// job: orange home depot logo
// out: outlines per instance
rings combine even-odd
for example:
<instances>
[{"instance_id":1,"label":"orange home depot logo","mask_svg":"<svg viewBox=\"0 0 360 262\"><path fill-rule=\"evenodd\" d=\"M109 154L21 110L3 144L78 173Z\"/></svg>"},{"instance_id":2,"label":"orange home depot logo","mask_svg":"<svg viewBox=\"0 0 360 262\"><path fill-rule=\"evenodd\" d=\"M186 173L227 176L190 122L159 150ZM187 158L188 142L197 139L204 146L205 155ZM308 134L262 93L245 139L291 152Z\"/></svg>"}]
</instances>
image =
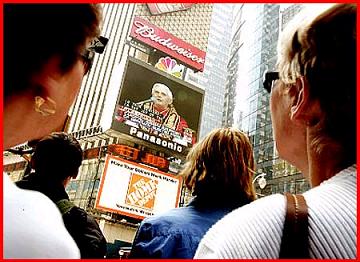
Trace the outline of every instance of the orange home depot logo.
<instances>
[{"instance_id":1,"label":"orange home depot logo","mask_svg":"<svg viewBox=\"0 0 360 262\"><path fill-rule=\"evenodd\" d=\"M140 174L131 173L131 177L126 198L125 203L133 206L137 206L142 208L153 209L154 205L156 192L158 184L158 181L150 179L150 178L139 175Z\"/></svg>"}]
</instances>

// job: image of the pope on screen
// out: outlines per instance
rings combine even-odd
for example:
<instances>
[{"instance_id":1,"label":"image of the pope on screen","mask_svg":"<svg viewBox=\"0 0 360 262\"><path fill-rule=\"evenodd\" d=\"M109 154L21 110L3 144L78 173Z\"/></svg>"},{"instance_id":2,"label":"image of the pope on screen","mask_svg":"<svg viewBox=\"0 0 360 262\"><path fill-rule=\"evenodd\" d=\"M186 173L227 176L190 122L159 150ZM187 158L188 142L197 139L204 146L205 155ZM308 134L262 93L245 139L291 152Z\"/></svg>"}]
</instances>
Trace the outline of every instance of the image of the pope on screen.
<instances>
[{"instance_id":1,"label":"image of the pope on screen","mask_svg":"<svg viewBox=\"0 0 360 262\"><path fill-rule=\"evenodd\" d=\"M151 95L150 99L137 103L140 107L143 112L147 110L154 113L160 117L162 125L178 132L183 135L184 133L184 129L189 127L186 120L178 114L173 104L173 96L172 92L169 87L164 84L160 83L155 83L152 88Z\"/></svg>"},{"instance_id":2,"label":"image of the pope on screen","mask_svg":"<svg viewBox=\"0 0 360 262\"><path fill-rule=\"evenodd\" d=\"M186 148L190 148L196 141L199 128L203 97L203 91L192 87L189 88L190 84L184 82L165 75L154 68L150 68L137 61L129 60L125 76L122 83L120 96L118 100L112 124L112 128L118 131L158 145L172 149L181 153Z\"/></svg>"}]
</instances>

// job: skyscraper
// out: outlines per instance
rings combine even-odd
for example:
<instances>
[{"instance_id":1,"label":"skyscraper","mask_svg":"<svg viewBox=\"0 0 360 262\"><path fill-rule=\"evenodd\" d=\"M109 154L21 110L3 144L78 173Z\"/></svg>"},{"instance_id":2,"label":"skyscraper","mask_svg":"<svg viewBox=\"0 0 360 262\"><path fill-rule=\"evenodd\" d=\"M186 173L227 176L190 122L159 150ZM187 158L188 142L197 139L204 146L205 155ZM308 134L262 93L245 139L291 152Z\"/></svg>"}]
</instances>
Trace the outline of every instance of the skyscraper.
<instances>
[{"instance_id":1,"label":"skyscraper","mask_svg":"<svg viewBox=\"0 0 360 262\"><path fill-rule=\"evenodd\" d=\"M238 83L239 73L238 75L240 65L243 58L241 53L244 48L241 48L244 42L241 42L242 26L244 21L242 17L243 13L243 8L244 4L234 4L232 11L231 40L229 60L227 64L227 76L225 88L224 100L224 104L222 124L224 126L232 126L236 123L240 123L243 122L241 118L234 121L235 102L236 96L236 91ZM239 110L238 114L240 118L242 116Z\"/></svg>"},{"instance_id":2,"label":"skyscraper","mask_svg":"<svg viewBox=\"0 0 360 262\"><path fill-rule=\"evenodd\" d=\"M225 85L228 72L227 66L230 53L232 12L233 4L214 4L213 9L210 26L209 35L207 46L207 53L204 72L199 77L199 85L205 89L205 95L201 126L200 137L203 137L213 129L222 126L224 103Z\"/></svg>"},{"instance_id":3,"label":"skyscraper","mask_svg":"<svg viewBox=\"0 0 360 262\"><path fill-rule=\"evenodd\" d=\"M261 190L255 182L258 192L262 195L287 191L294 192L302 192L309 186L297 169L278 157L273 138L269 106L269 95L263 88L262 79L263 75L266 70L275 70L277 54L276 49L280 30L285 24L299 9L298 5L293 5L281 11L279 4L244 4L240 22L234 20L235 26L239 28L238 36L233 39L233 46L239 46L238 54L239 60L233 59L233 63L238 65L233 65L229 68L237 68L236 73L230 71L229 79L236 79L236 100L234 114L234 125L242 129L248 133L253 145L257 168L256 175L263 174L267 182L267 186Z\"/></svg>"}]
</instances>

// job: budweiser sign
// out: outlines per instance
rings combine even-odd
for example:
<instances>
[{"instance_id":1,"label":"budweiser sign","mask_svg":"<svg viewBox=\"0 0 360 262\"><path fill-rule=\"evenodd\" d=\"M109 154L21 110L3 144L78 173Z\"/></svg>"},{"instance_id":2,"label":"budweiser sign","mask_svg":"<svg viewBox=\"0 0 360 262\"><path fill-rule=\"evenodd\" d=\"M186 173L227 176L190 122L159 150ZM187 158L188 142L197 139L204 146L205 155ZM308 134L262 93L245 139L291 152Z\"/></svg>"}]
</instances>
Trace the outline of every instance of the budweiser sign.
<instances>
[{"instance_id":1,"label":"budweiser sign","mask_svg":"<svg viewBox=\"0 0 360 262\"><path fill-rule=\"evenodd\" d=\"M203 71L204 67L206 53L203 51L185 42L169 33L166 32L145 20L135 16L131 31L130 36L136 39L141 42L161 51L178 60L181 61L188 66L196 70Z\"/></svg>"}]
</instances>

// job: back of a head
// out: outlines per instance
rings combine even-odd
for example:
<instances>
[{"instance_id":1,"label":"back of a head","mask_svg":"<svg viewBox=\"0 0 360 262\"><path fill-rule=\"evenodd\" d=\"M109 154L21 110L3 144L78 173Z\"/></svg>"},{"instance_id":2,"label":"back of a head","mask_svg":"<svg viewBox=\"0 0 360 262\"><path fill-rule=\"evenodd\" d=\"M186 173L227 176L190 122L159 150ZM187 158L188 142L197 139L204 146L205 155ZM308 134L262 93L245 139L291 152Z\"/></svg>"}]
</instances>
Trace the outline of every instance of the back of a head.
<instances>
[{"instance_id":1,"label":"back of a head","mask_svg":"<svg viewBox=\"0 0 360 262\"><path fill-rule=\"evenodd\" d=\"M240 205L248 203L255 199L256 195L252 183L252 179L255 167L252 146L247 136L242 132L234 128L220 128L212 131L192 148L188 154L186 163L184 169L181 173L185 178L185 183L189 190L193 192L193 195L223 204L236 205Z\"/></svg>"},{"instance_id":2,"label":"back of a head","mask_svg":"<svg viewBox=\"0 0 360 262\"><path fill-rule=\"evenodd\" d=\"M61 70L65 73L74 65L87 42L99 35L101 16L101 9L99 5L91 4L4 4L4 11L4 95L5 99L18 94L27 90L31 85L32 78L36 72L39 72L47 61L53 56L58 55L61 59Z\"/></svg>"},{"instance_id":3,"label":"back of a head","mask_svg":"<svg viewBox=\"0 0 360 262\"><path fill-rule=\"evenodd\" d=\"M70 177L76 177L78 170L81 165L83 152L78 141L70 135L62 132L55 132L41 139L37 144L31 160L33 169L35 169L37 174L45 178L56 181L61 182Z\"/></svg>"},{"instance_id":4,"label":"back of a head","mask_svg":"<svg viewBox=\"0 0 360 262\"><path fill-rule=\"evenodd\" d=\"M335 4L319 12L315 12L310 8L302 12L284 31L278 45L278 64L281 80L288 84L294 84L298 77L305 76L309 84L310 99L315 99L319 101L323 115L313 123L317 126L318 133L312 143L317 153L327 152L328 146L341 146L345 161L342 165L346 166L355 163L356 159L356 22L357 8L355 4Z\"/></svg>"}]
</instances>

